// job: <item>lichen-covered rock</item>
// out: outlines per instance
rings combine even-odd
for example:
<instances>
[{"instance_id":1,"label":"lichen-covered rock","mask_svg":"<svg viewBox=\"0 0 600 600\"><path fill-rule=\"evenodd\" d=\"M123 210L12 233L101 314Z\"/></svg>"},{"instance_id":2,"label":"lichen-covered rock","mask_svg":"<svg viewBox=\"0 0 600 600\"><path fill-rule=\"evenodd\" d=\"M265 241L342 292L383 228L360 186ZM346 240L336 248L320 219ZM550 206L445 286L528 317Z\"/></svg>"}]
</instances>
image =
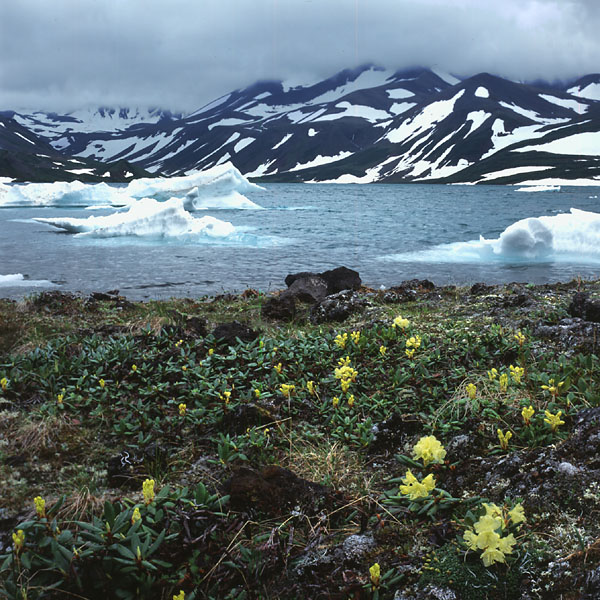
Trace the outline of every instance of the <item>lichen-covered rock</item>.
<instances>
[{"instance_id":1,"label":"lichen-covered rock","mask_svg":"<svg viewBox=\"0 0 600 600\"><path fill-rule=\"evenodd\" d=\"M351 315L363 309L369 302L357 294L356 292L347 290L327 297L322 301L311 309L310 317L312 322L317 323L330 322L334 321L339 322L343 321Z\"/></svg>"}]
</instances>

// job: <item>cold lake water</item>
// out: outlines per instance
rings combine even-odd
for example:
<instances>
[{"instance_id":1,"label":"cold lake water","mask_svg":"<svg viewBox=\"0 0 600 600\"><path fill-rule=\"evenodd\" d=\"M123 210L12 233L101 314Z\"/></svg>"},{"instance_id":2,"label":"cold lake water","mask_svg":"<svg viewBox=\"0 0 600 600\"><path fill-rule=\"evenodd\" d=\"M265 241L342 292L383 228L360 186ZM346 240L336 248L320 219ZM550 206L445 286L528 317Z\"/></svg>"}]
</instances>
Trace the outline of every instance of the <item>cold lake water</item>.
<instances>
[{"instance_id":1,"label":"cold lake water","mask_svg":"<svg viewBox=\"0 0 600 600\"><path fill-rule=\"evenodd\" d=\"M45 290L92 292L118 289L130 299L142 299L210 295L252 287L264 291L283 288L286 274L299 271L321 271L343 265L358 271L365 285L390 287L410 278L427 278L438 284L496 283L517 281L539 283L600 276L600 187L564 187L558 191L518 192L519 186L268 184L261 190L244 191L244 196L262 208L210 208L194 212L194 217L213 216L212 231L176 233L151 229L143 236L116 228L104 227L100 233L75 235L73 228L60 229L32 218L50 219L64 217L87 219L115 213L115 207L88 209L83 205L44 206L0 203L0 296L14 298Z\"/></svg>"}]
</instances>

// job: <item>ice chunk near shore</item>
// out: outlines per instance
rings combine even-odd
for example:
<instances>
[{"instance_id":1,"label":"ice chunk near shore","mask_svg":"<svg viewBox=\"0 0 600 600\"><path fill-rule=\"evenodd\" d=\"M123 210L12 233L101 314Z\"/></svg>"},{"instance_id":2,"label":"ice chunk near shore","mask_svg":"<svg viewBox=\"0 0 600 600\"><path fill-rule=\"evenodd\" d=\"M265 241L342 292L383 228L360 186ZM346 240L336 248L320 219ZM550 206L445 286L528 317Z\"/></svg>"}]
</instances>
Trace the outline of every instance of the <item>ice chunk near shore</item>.
<instances>
[{"instance_id":1,"label":"ice chunk near shore","mask_svg":"<svg viewBox=\"0 0 600 600\"><path fill-rule=\"evenodd\" d=\"M554 261L579 264L600 263L600 214L572 208L568 213L551 216L532 217L520 220L507 227L497 239L481 239L440 245L427 250L386 256L382 259L403 262L427 262L472 263L486 264L491 262L518 263L522 262L529 263Z\"/></svg>"},{"instance_id":2,"label":"ice chunk near shore","mask_svg":"<svg viewBox=\"0 0 600 600\"><path fill-rule=\"evenodd\" d=\"M172 198L163 202L150 198L145 198L136 202L126 211L104 216L92 216L85 218L34 218L35 221L48 224L73 234L77 237L85 237L106 238L127 236L139 238L171 238L197 240L204 238L226 238L232 235L236 229L232 224L209 216L196 218L184 209L184 200L180 198Z\"/></svg>"},{"instance_id":3,"label":"ice chunk near shore","mask_svg":"<svg viewBox=\"0 0 600 600\"><path fill-rule=\"evenodd\" d=\"M0 275L0 287L55 287L56 284L48 280L33 280L27 279L23 274L17 273L15 274Z\"/></svg>"}]
</instances>

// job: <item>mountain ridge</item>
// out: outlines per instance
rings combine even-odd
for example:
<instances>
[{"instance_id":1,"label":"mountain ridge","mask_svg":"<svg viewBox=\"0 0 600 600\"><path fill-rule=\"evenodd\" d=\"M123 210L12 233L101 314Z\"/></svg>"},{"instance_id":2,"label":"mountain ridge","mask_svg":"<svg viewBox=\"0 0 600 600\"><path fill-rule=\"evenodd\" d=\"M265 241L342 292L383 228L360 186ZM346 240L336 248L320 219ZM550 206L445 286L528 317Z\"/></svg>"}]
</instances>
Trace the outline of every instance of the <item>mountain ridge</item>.
<instances>
[{"instance_id":1,"label":"mountain ridge","mask_svg":"<svg viewBox=\"0 0 600 600\"><path fill-rule=\"evenodd\" d=\"M569 182L594 181L600 174L600 74L589 74L567 83L517 83L487 72L460 79L420 67L391 71L368 64L304 86L278 81L261 81L229 93L188 114L152 109L100 107L61 115L55 113L6 111L0 113L0 124L27 140L17 143L19 152L50 155L97 164L125 161L153 174L176 175L231 162L246 176L261 181L361 182L508 183L554 179ZM0 149L11 151L4 143L0 126Z\"/></svg>"}]
</instances>

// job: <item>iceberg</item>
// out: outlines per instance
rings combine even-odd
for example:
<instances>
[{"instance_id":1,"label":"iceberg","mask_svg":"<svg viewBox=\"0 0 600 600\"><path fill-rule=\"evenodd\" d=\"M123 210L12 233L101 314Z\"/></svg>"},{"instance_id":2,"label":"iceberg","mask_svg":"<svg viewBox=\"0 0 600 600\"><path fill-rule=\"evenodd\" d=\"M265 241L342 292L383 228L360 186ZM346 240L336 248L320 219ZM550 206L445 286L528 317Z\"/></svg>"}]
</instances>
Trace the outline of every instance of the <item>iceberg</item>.
<instances>
[{"instance_id":1,"label":"iceberg","mask_svg":"<svg viewBox=\"0 0 600 600\"><path fill-rule=\"evenodd\" d=\"M53 287L57 285L48 280L34 280L26 279L24 275L19 273L14 274L0 275L0 287Z\"/></svg>"},{"instance_id":2,"label":"iceberg","mask_svg":"<svg viewBox=\"0 0 600 600\"><path fill-rule=\"evenodd\" d=\"M19 184L13 185L0 183L0 207L81 207L103 205L122 205L126 203L119 190L104 183L92 184L85 184L79 181L68 182Z\"/></svg>"},{"instance_id":3,"label":"iceberg","mask_svg":"<svg viewBox=\"0 0 600 600\"><path fill-rule=\"evenodd\" d=\"M528 186L517 189L516 191L521 192L539 192L556 191L560 191L561 188L560 185L531 185L533 186Z\"/></svg>"},{"instance_id":4,"label":"iceberg","mask_svg":"<svg viewBox=\"0 0 600 600\"><path fill-rule=\"evenodd\" d=\"M263 208L243 196L245 192L265 189L250 182L230 162L204 171L193 171L181 177L165 178L161 177L133 180L125 187L115 187L105 183L85 184L78 181L68 182L18 184L0 183L0 207L127 207L144 198L150 198L160 201L167 201L173 197L184 198L186 210L190 211L210 209L259 209Z\"/></svg>"},{"instance_id":5,"label":"iceberg","mask_svg":"<svg viewBox=\"0 0 600 600\"><path fill-rule=\"evenodd\" d=\"M567 213L551 216L532 217L520 220L507 227L498 238L488 240L481 236L479 240L441 244L427 250L384 256L383 260L402 262L484 263L525 263L558 262L577 264L600 264L600 214L574 208Z\"/></svg>"},{"instance_id":6,"label":"iceberg","mask_svg":"<svg viewBox=\"0 0 600 600\"><path fill-rule=\"evenodd\" d=\"M159 239L172 238L193 240L228 238L237 230L231 223L208 216L197 218L190 214L184 207L184 200L180 198L172 198L163 202L150 198L144 198L131 205L127 211L119 212L104 216L92 216L85 218L58 217L54 218L34 218L36 222L45 223L73 234L77 237L110 238L123 236L150 239Z\"/></svg>"}]
</instances>

